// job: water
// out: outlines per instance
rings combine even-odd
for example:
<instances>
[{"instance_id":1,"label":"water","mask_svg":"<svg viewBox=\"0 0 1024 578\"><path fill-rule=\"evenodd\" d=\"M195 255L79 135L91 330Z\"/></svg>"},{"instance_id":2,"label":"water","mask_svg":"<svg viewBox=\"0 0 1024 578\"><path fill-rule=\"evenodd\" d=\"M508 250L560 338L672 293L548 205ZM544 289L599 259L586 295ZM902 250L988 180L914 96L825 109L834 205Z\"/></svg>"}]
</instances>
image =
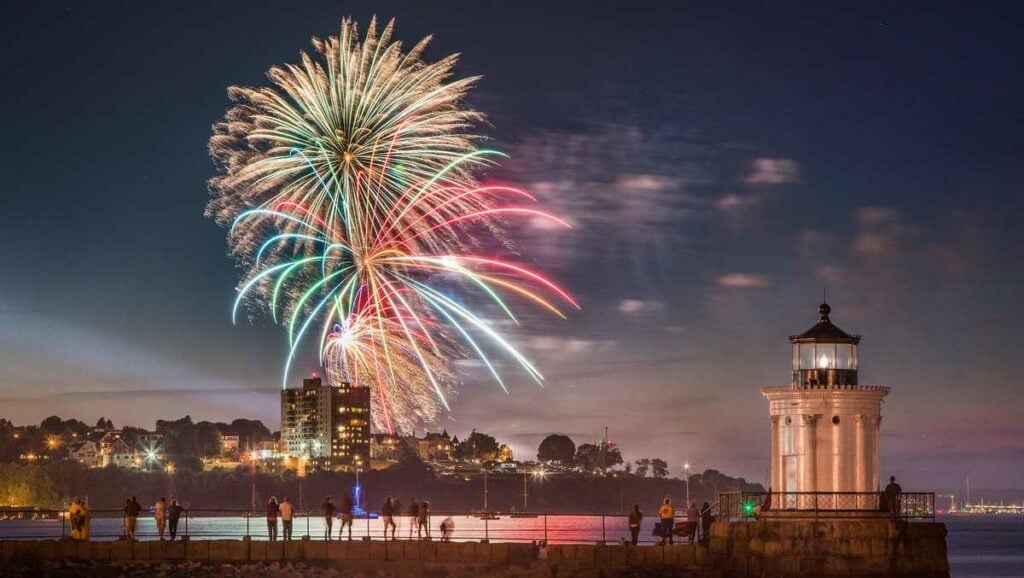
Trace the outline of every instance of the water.
<instances>
[{"instance_id":1,"label":"water","mask_svg":"<svg viewBox=\"0 0 1024 578\"><path fill-rule=\"evenodd\" d=\"M1024 516L960 516L939 518L948 526L948 554L953 577L1024 576ZM511 518L504 516L497 520L487 520L465 515L452 515L455 525L454 541L480 540L486 537L495 542L527 542L546 538L552 543L592 543L603 541L615 543L629 535L625 516L540 516L536 518ZM243 516L193 517L188 520L188 535L195 538L213 539L222 538L237 539L247 534L247 519ZM0 539L55 538L61 535L61 520L0 520ZM92 539L103 540L115 539L121 532L122 518L95 517L91 525ZM324 537L325 523L321 517L309 517L297 517L294 522L294 539L307 534L318 539ZM383 537L383 523L378 519L357 519L354 526L352 538L359 539L369 534L376 541ZM267 539L266 519L254 517L248 520L248 532L256 539ZM153 539L157 536L153 518L141 517L138 522L138 538ZM648 517L644 522L640 535L641 542L650 543L654 520ZM397 536L401 539L409 537L409 518L398 518ZM435 540L440 536L438 528L445 515L432 516L430 531ZM334 520L333 535L337 538L340 522ZM179 525L179 535L185 534L185 519Z\"/></svg>"},{"instance_id":2,"label":"water","mask_svg":"<svg viewBox=\"0 0 1024 578\"><path fill-rule=\"evenodd\" d=\"M962 516L944 517L938 520L946 524L948 532L947 539L948 557L951 567L951 574L956 577L1024 576L1024 516L1014 515L994 515L990 516Z\"/></svg>"}]
</instances>

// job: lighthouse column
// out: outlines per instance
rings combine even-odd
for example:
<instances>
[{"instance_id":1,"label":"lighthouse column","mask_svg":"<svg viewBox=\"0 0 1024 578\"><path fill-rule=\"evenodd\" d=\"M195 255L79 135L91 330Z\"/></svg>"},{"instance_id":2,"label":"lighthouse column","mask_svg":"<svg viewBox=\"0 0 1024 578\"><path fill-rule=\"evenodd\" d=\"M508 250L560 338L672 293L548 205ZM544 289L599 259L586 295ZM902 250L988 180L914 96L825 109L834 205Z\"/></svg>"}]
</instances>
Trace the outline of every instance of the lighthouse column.
<instances>
[{"instance_id":1,"label":"lighthouse column","mask_svg":"<svg viewBox=\"0 0 1024 578\"><path fill-rule=\"evenodd\" d=\"M855 418L855 446L856 484L853 490L859 492L871 492L877 489L875 483L878 457L876 437L877 429L874 425L874 419L870 415L858 414Z\"/></svg>"},{"instance_id":2,"label":"lighthouse column","mask_svg":"<svg viewBox=\"0 0 1024 578\"><path fill-rule=\"evenodd\" d=\"M812 492L817 491L816 436L816 429L817 415L802 415L801 439L800 492Z\"/></svg>"},{"instance_id":3,"label":"lighthouse column","mask_svg":"<svg viewBox=\"0 0 1024 578\"><path fill-rule=\"evenodd\" d=\"M776 415L771 415L771 435L770 439L771 445L771 474L769 480L769 486L775 488L775 491L782 491L783 485L782 479L781 454L780 425L779 426L780 416Z\"/></svg>"},{"instance_id":4,"label":"lighthouse column","mask_svg":"<svg viewBox=\"0 0 1024 578\"><path fill-rule=\"evenodd\" d=\"M872 471L869 480L870 484L867 491L879 491L881 487L880 484L880 445L879 441L880 435L880 426L882 419L882 415L877 415L872 418L871 422L872 426L870 434L872 441L873 456L872 465Z\"/></svg>"}]
</instances>

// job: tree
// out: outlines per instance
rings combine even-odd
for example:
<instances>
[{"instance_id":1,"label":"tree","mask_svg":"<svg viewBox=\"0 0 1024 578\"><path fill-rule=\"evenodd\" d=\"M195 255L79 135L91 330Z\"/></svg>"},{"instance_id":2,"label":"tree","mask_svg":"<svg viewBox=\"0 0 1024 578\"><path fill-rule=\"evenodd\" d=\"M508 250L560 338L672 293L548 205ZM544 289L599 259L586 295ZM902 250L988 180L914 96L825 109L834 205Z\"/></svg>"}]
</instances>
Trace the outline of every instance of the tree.
<instances>
[{"instance_id":1,"label":"tree","mask_svg":"<svg viewBox=\"0 0 1024 578\"><path fill-rule=\"evenodd\" d=\"M652 470L653 477L660 479L667 477L669 471L667 462L659 458L655 458L650 461Z\"/></svg>"},{"instance_id":2,"label":"tree","mask_svg":"<svg viewBox=\"0 0 1024 578\"><path fill-rule=\"evenodd\" d=\"M56 416L51 416L44 419L40 424L39 428L44 435L61 435L64 431L65 427L60 417Z\"/></svg>"},{"instance_id":3,"label":"tree","mask_svg":"<svg viewBox=\"0 0 1024 578\"><path fill-rule=\"evenodd\" d=\"M272 434L268 428L259 420L235 419L230 425L224 424L216 424L222 435L235 435L239 436L239 443L241 448L254 446L258 442L270 438Z\"/></svg>"},{"instance_id":4,"label":"tree","mask_svg":"<svg viewBox=\"0 0 1024 578\"><path fill-rule=\"evenodd\" d=\"M566 464L572 463L576 453L576 447L573 441L568 436L560 434L551 434L544 438L538 448L537 460L542 461L551 461Z\"/></svg>"},{"instance_id":5,"label":"tree","mask_svg":"<svg viewBox=\"0 0 1024 578\"><path fill-rule=\"evenodd\" d=\"M642 458L637 460L636 461L636 475L639 477L646 477L650 469L651 465L651 460L647 458Z\"/></svg>"},{"instance_id":6,"label":"tree","mask_svg":"<svg viewBox=\"0 0 1024 578\"><path fill-rule=\"evenodd\" d=\"M500 446L496 439L492 436L478 432L474 429L471 434L463 441L459 445L456 449L457 458L466 459L475 459L488 460L496 458Z\"/></svg>"},{"instance_id":7,"label":"tree","mask_svg":"<svg viewBox=\"0 0 1024 578\"><path fill-rule=\"evenodd\" d=\"M616 444L608 442L603 445L603 455L600 455L598 465L606 469L619 465L623 463L623 459L620 451Z\"/></svg>"},{"instance_id":8,"label":"tree","mask_svg":"<svg viewBox=\"0 0 1024 578\"><path fill-rule=\"evenodd\" d=\"M628 462L627 462L624 467L624 471L626 475L630 475L632 472L632 464Z\"/></svg>"},{"instance_id":9,"label":"tree","mask_svg":"<svg viewBox=\"0 0 1024 578\"><path fill-rule=\"evenodd\" d=\"M600 449L596 444L581 444L577 449L575 457L575 461L578 466L585 471L592 472L598 468L598 464Z\"/></svg>"},{"instance_id":10,"label":"tree","mask_svg":"<svg viewBox=\"0 0 1024 578\"><path fill-rule=\"evenodd\" d=\"M222 451L222 435L213 423L203 421L196 425L196 442L202 456L209 457L219 456Z\"/></svg>"}]
</instances>

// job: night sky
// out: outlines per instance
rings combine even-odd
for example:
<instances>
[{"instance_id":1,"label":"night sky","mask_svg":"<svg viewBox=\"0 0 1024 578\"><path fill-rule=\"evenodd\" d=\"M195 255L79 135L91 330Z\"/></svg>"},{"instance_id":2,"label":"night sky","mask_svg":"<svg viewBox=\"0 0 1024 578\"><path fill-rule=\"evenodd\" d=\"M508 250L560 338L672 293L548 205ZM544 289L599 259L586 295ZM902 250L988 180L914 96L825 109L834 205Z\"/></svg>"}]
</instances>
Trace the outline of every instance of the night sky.
<instances>
[{"instance_id":1,"label":"night sky","mask_svg":"<svg viewBox=\"0 0 1024 578\"><path fill-rule=\"evenodd\" d=\"M789 336L812 326L825 284L836 325L864 336L860 351L861 383L893 386L884 407L882 474L900 476L904 488L958 487L969 474L973 488L1024 487L1024 388L1020 382L1024 281L1024 168L1023 10L859 1L840 10L813 2L259 2L210 2L26 2L6 8L2 22L0 208L0 414L24 425L52 414L152 427L154 420L190 414L195 419L259 418L276 428L285 332L264 317L232 327L229 312L240 272L226 254L225 231L202 216L215 166L206 153L210 127L227 109L229 84L263 85L269 66L296 61L313 36L336 34L342 16L397 18L397 36L408 43L436 34L428 59L460 51L459 75L484 75L470 102L489 116L489 144L512 155L490 178L523 186L576 227L570 233L528 226L519 231L525 261L559 279L580 298L583 309L564 322L536 316L512 335L548 377L544 389L513 373L508 396L467 362L452 414L436 426L461 434L478 427L512 443L524 458L548 432L570 433L578 443L599 439L606 424L627 458L664 457L677 475L683 460L762 482L768 469L768 414L759 387L789 382ZM318 368L312 353L301 360L293 381Z\"/></svg>"}]
</instances>

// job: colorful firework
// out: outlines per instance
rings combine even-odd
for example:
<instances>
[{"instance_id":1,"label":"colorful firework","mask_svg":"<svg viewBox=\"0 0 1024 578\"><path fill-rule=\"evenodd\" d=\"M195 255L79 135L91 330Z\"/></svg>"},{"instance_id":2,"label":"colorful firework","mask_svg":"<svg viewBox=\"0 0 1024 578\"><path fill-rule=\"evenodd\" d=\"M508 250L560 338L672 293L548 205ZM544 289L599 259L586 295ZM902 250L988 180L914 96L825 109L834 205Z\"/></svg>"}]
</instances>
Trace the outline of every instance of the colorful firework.
<instances>
[{"instance_id":1,"label":"colorful firework","mask_svg":"<svg viewBox=\"0 0 1024 578\"><path fill-rule=\"evenodd\" d=\"M510 294L564 316L548 294L576 307L571 297L551 281L515 263L475 254L467 248L483 246L501 232L500 224L508 217L525 216L567 225L551 215L509 201L534 200L527 192L507 186L478 186L472 174L501 153L473 149L474 136L460 133L478 115L457 106L470 81L446 82L454 56L432 65L418 61L426 40L404 55L398 43L390 43L391 24L378 37L373 23L363 43L357 42L354 23L345 21L339 38L314 42L327 66L304 56L302 66L271 70L277 89L243 89L244 103L229 111L226 122L216 126L210 149L225 163L226 174L211 181L216 197L207 212L222 222L229 217L231 250L248 268L232 316L248 298L287 325L290 348L284 371L285 382L298 348L308 334L319 333L320 358L331 381L373 387L374 425L380 430L406 432L448 409L447 397L454 391L454 376L447 362L467 351L483 362L503 389L505 384L488 354L500 350L540 383L541 373L480 314L449 293L451 288L472 288L514 321Z\"/></svg>"}]
</instances>

